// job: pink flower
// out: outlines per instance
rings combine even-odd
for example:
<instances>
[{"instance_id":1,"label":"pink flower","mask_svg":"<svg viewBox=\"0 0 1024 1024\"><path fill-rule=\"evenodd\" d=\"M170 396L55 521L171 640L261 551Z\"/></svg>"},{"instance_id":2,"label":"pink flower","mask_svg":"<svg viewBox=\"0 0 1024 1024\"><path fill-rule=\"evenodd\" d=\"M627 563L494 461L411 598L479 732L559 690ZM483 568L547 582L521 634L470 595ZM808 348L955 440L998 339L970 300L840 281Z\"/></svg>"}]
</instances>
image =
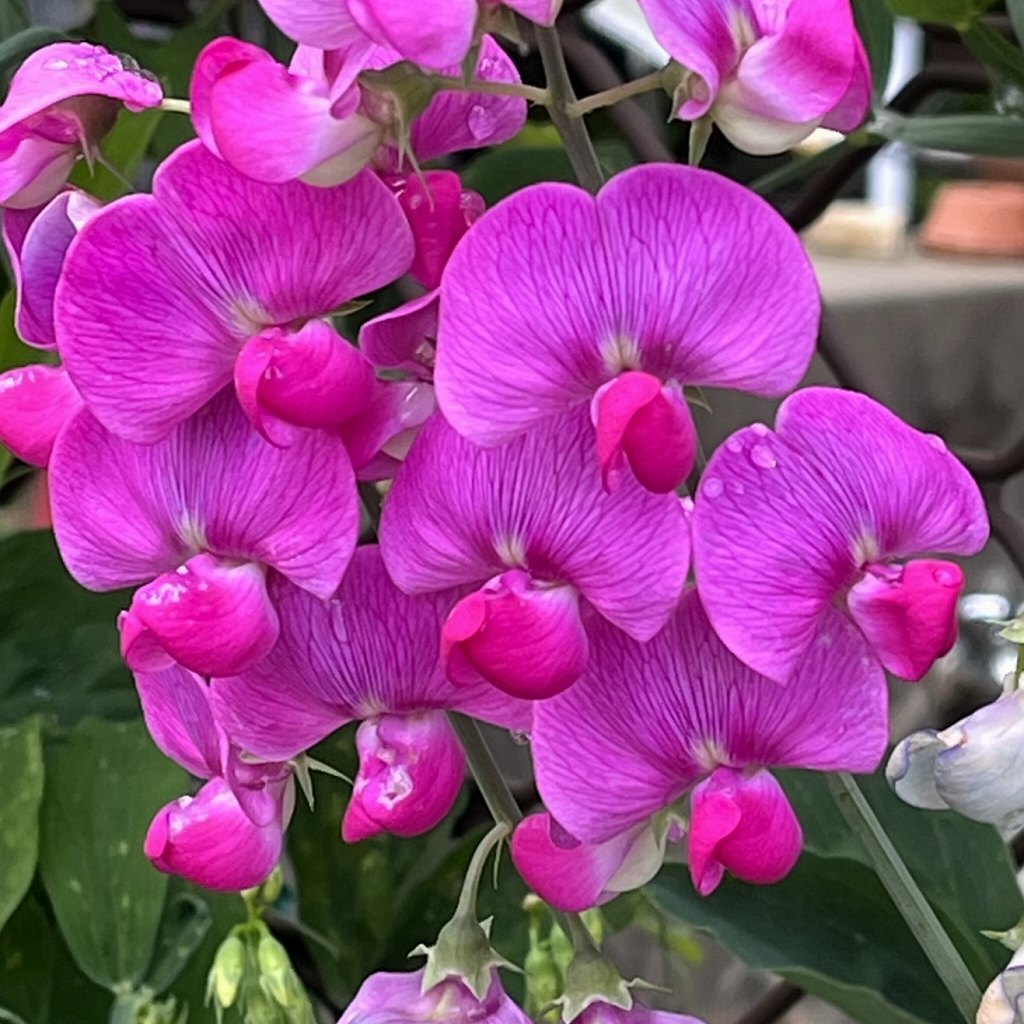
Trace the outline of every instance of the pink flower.
<instances>
[{"instance_id":1,"label":"pink flower","mask_svg":"<svg viewBox=\"0 0 1024 1024\"><path fill-rule=\"evenodd\" d=\"M527 730L531 719L531 705L505 696L484 683L457 687L446 681L438 655L437 638L446 613L458 595L450 592L413 598L399 591L389 579L376 546L359 547L339 588L326 603L279 578L271 582L270 592L281 622L279 641L268 657L241 675L213 680L213 697L219 720L246 750L271 762L291 759L347 723L361 721L357 737L360 766L343 826L343 838L353 842L382 831L411 836L432 829L451 808L462 785L465 769L463 753L445 718L445 710L457 710L505 727Z\"/></svg>"},{"instance_id":2,"label":"pink flower","mask_svg":"<svg viewBox=\"0 0 1024 1024\"><path fill-rule=\"evenodd\" d=\"M871 106L871 83L869 63L857 32L849 0L701 0L682 4L674 0L639 0L658 42L690 73L681 88L680 117L690 121L709 116L737 148L758 155L778 154L794 146L820 126L849 133L863 122Z\"/></svg>"},{"instance_id":3,"label":"pink flower","mask_svg":"<svg viewBox=\"0 0 1024 1024\"><path fill-rule=\"evenodd\" d=\"M425 1024L442 1020L457 1024L530 1024L530 1018L506 995L496 972L490 989L483 1001L477 999L461 980L451 978L422 992L424 970L413 972L375 974L366 979L337 1024Z\"/></svg>"},{"instance_id":4,"label":"pink flower","mask_svg":"<svg viewBox=\"0 0 1024 1024\"><path fill-rule=\"evenodd\" d=\"M226 36L210 43L198 57L191 85L192 115L197 131L206 146L244 175L267 183L284 183L298 178L312 185L329 186L342 183L370 164L382 169L399 169L403 157L397 152L392 111L377 93L364 93L357 80L360 71L387 68L401 58L391 49L368 42L330 51L300 45L287 69L261 48ZM518 133L526 119L526 102L514 97L442 91L413 122L409 142L412 156L422 163L448 153L502 142ZM486 81L520 82L515 66L492 37L484 37L476 75ZM461 67L446 68L447 73L460 75Z\"/></svg>"},{"instance_id":5,"label":"pink flower","mask_svg":"<svg viewBox=\"0 0 1024 1024\"><path fill-rule=\"evenodd\" d=\"M956 601L964 580L958 565L931 559L903 562L919 552L976 553L988 539L988 521L976 483L937 436L921 434L867 396L830 388L809 388L796 393L780 406L774 433L760 423L735 433L711 458L699 488L693 523L697 580L709 619L730 650L757 671L784 683L813 640L820 622L834 601L841 600L886 669L907 679L919 679L954 642Z\"/></svg>"},{"instance_id":6,"label":"pink flower","mask_svg":"<svg viewBox=\"0 0 1024 1024\"><path fill-rule=\"evenodd\" d=\"M666 623L684 587L689 561L688 525L677 497L651 494L629 479L612 494L604 491L591 449L592 431L584 408L553 417L548 428L534 430L498 448L482 448L466 441L438 415L426 423L396 478L383 510L380 535L384 562L397 585L409 593L426 593L462 585L480 588L457 604L445 622L442 637L447 672L458 683L481 677L517 696L540 699L570 685L587 660L587 637L582 624L594 611L639 640L648 640Z\"/></svg>"},{"instance_id":7,"label":"pink flower","mask_svg":"<svg viewBox=\"0 0 1024 1024\"><path fill-rule=\"evenodd\" d=\"M257 886L270 874L280 858L283 833L294 801L290 767L282 763L262 763L247 759L216 720L211 709L209 687L194 674L176 666L160 673L136 673L136 682L146 723L155 743L165 754L196 776L209 780L194 797L184 796L161 808L151 823L144 842L145 853L159 870L179 875L209 889L233 891Z\"/></svg>"},{"instance_id":8,"label":"pink flower","mask_svg":"<svg viewBox=\"0 0 1024 1024\"><path fill-rule=\"evenodd\" d=\"M887 689L883 671L864 654L856 629L837 612L829 613L795 672L792 686L783 688L733 658L710 627L696 591L688 591L666 628L644 645L598 620L591 625L591 660L581 679L568 691L535 707L533 751L539 790L549 813L546 843L540 825L528 818L512 845L517 866L528 883L554 906L577 909L602 902L618 892L644 884L658 868L660 844L679 835L686 813L682 800L689 795L688 851L693 882L703 894L714 890L726 870L749 882L764 883L781 879L797 860L801 845L800 825L769 768L777 766L833 771L872 771L878 764L887 742ZM551 845L564 851L553 858Z\"/></svg>"},{"instance_id":9,"label":"pink flower","mask_svg":"<svg viewBox=\"0 0 1024 1024\"><path fill-rule=\"evenodd\" d=\"M278 616L267 590L267 573L279 573L324 600L334 592L354 550L359 519L352 469L341 439L321 432L306 434L288 449L274 449L253 432L230 392L225 391L162 442L149 446L131 445L105 430L87 411L79 412L58 437L52 461L52 499L55 530L63 558L73 576L89 589L106 590L144 582L122 622L122 649L131 667L151 671L176 661L201 674L238 672L267 652L277 637Z\"/></svg>"},{"instance_id":10,"label":"pink flower","mask_svg":"<svg viewBox=\"0 0 1024 1024\"><path fill-rule=\"evenodd\" d=\"M299 43L331 49L351 47L368 42L393 49L399 58L439 71L461 63L470 51L480 13L499 7L497 0L434 0L427 18L418 0L260 0L262 7L283 33ZM506 0L505 5L533 21L548 25L553 24L561 6L561 0Z\"/></svg>"},{"instance_id":11,"label":"pink flower","mask_svg":"<svg viewBox=\"0 0 1024 1024\"><path fill-rule=\"evenodd\" d=\"M43 205L59 193L79 156L93 157L99 140L110 130L122 106L134 112L161 105L162 89L152 76L101 47L83 43L54 43L33 53L16 72L0 112L0 205L23 210Z\"/></svg>"},{"instance_id":12,"label":"pink flower","mask_svg":"<svg viewBox=\"0 0 1024 1024\"><path fill-rule=\"evenodd\" d=\"M333 415L321 412L358 387L366 372L326 319L351 299L388 283L407 271L412 259L412 240L406 220L388 188L369 172L333 189L317 189L298 182L270 186L246 179L195 141L180 148L156 172L153 195L132 195L110 205L91 219L69 253L57 293L56 328L62 356L89 409L107 428L131 441L149 444L166 436L234 379L244 405L266 434L281 442L303 434L302 406L317 410L316 423L343 422L360 408L333 405ZM252 367L263 366L263 378Z\"/></svg>"},{"instance_id":13,"label":"pink flower","mask_svg":"<svg viewBox=\"0 0 1024 1024\"><path fill-rule=\"evenodd\" d=\"M44 468L48 465L56 438L66 425L82 407L82 400L63 367L41 364L16 367L0 375L0 441L13 455L32 466Z\"/></svg>"},{"instance_id":14,"label":"pink flower","mask_svg":"<svg viewBox=\"0 0 1024 1024\"><path fill-rule=\"evenodd\" d=\"M681 1015L665 1011L652 1010L635 1004L627 1010L597 999L569 1023L572 1024L704 1024L700 1020L688 1015Z\"/></svg>"},{"instance_id":15,"label":"pink flower","mask_svg":"<svg viewBox=\"0 0 1024 1024\"><path fill-rule=\"evenodd\" d=\"M782 395L795 386L807 369L815 343L820 307L816 280L798 239L774 211L744 188L708 172L670 165L645 165L616 176L596 198L573 186L549 183L526 188L488 211L455 249L442 281L440 326L435 377L440 408L454 428L478 445L500 445L535 427L552 432L555 416L569 408L589 408L596 432L592 440L606 483L612 487L628 468L648 490L672 491L684 480L692 464L696 436L682 389L688 385L731 387L766 395Z\"/></svg>"}]
</instances>

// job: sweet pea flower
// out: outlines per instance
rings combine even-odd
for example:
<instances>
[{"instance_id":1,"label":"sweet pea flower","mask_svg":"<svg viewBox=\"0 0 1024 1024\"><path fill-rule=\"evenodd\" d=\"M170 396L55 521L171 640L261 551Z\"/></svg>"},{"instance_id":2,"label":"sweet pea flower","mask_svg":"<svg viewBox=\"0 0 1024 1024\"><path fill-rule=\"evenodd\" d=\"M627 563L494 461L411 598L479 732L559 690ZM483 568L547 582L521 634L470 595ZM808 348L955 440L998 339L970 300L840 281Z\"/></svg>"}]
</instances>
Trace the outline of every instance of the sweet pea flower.
<instances>
[{"instance_id":1,"label":"sweet pea flower","mask_svg":"<svg viewBox=\"0 0 1024 1024\"><path fill-rule=\"evenodd\" d=\"M233 380L239 399L256 426L276 444L293 443L311 427L333 428L365 409L374 377L357 351L334 331L327 318L355 297L391 282L409 268L413 245L407 222L389 189L369 171L336 188L320 189L297 182L271 186L243 177L196 141L179 148L157 170L151 195L133 195L114 202L89 220L69 252L57 294L55 321L62 358L88 407L106 428L131 441L148 444L161 440Z\"/></svg>"},{"instance_id":2,"label":"sweet pea flower","mask_svg":"<svg viewBox=\"0 0 1024 1024\"><path fill-rule=\"evenodd\" d=\"M887 765L886 774L897 795L912 806L940 810L951 809L973 820L998 825L1005 834L1014 834L1024 823L1024 790L1020 782L1024 768L1024 690L1004 695L942 731L924 730L913 733L896 746Z\"/></svg>"},{"instance_id":3,"label":"sweet pea flower","mask_svg":"<svg viewBox=\"0 0 1024 1024\"><path fill-rule=\"evenodd\" d=\"M375 93L365 93L356 79L361 71L386 69L400 58L393 50L368 44L333 51L300 45L287 69L261 48L227 36L211 42L198 56L191 84L192 116L199 136L208 148L246 176L269 183L283 183L297 179L322 187L343 183L369 164L381 169L397 169L403 163L391 122L393 114ZM442 92L411 122L408 144L413 160L428 161L452 152L496 144L516 135L526 121L526 102L515 97L462 92ZM476 76L485 81L520 82L515 66L491 37L483 38ZM449 74L460 75L460 68L447 68Z\"/></svg>"},{"instance_id":4,"label":"sweet pea flower","mask_svg":"<svg viewBox=\"0 0 1024 1024\"><path fill-rule=\"evenodd\" d=\"M106 430L86 409L79 412L57 437L51 466L54 527L61 554L72 575L89 589L108 590L143 583L120 622L122 651L130 667L143 671L159 671L175 661L203 675L236 673L266 654L276 641L279 617L267 590L267 574L277 572L324 601L335 591L354 550L360 517L352 469L342 440L323 432L309 432L286 450L267 445L252 429L229 391L224 392L162 442L150 446L132 445Z\"/></svg>"},{"instance_id":5,"label":"sweet pea flower","mask_svg":"<svg viewBox=\"0 0 1024 1024\"><path fill-rule=\"evenodd\" d=\"M350 843L384 831L406 836L419 834L435 826L450 810L462 786L466 767L462 750L444 714L453 709L508 728L528 729L531 717L530 704L504 696L485 684L459 688L446 681L438 656L437 637L446 613L459 595L450 593L413 597L400 592L389 579L376 546L359 547L340 586L327 603L278 578L269 587L282 624L278 643L269 656L242 675L213 680L213 697L219 719L247 751L271 762L289 760L347 723L360 721L356 739L360 766L343 824L343 838Z\"/></svg>"},{"instance_id":6,"label":"sweet pea flower","mask_svg":"<svg viewBox=\"0 0 1024 1024\"><path fill-rule=\"evenodd\" d=\"M783 683L789 679L833 601L842 603L885 668L904 679L919 680L956 639L956 603L963 585L963 572L955 563L911 556L925 552L976 553L986 542L990 528L978 486L938 436L922 434L866 396L833 388L807 388L788 398L779 409L774 432L758 423L730 437L710 459L699 488L693 520L697 581L709 619L729 649L755 670Z\"/></svg>"},{"instance_id":7,"label":"sweet pea flower","mask_svg":"<svg viewBox=\"0 0 1024 1024\"><path fill-rule=\"evenodd\" d=\"M144 842L145 853L157 868L213 890L236 891L259 885L270 875L281 856L283 834L295 799L291 768L285 763L262 763L247 758L214 718L208 685L195 675L177 665L157 673L136 673L135 679L147 728L159 749L196 777L209 780L194 797L184 796L163 807L153 819Z\"/></svg>"},{"instance_id":8,"label":"sweet pea flower","mask_svg":"<svg viewBox=\"0 0 1024 1024\"><path fill-rule=\"evenodd\" d=\"M727 870L748 883L771 883L785 876L797 860L803 840L798 820L770 768L778 766L831 771L872 772L887 742L887 689L883 671L864 651L856 630L838 611L826 615L811 646L795 670L793 685L784 688L748 668L728 651L711 628L695 590L689 590L666 628L644 645L599 620L591 626L591 658L582 678L568 691L536 706L532 739L538 789L550 815L548 844L538 823L520 825L513 842L513 857L522 876L544 899L558 907L581 909L648 880L657 868L654 842L643 834L649 824L672 840L680 834L685 813L680 801L689 794L687 842L693 884L704 895L714 890ZM576 861L572 871L565 867L568 856Z\"/></svg>"},{"instance_id":9,"label":"sweet pea flower","mask_svg":"<svg viewBox=\"0 0 1024 1024\"><path fill-rule=\"evenodd\" d=\"M531 1024L530 1018L505 993L496 972L486 998L479 1001L461 980L452 977L422 992L424 969L415 972L377 973L366 979L337 1024L426 1024L443 1020L452 1024Z\"/></svg>"},{"instance_id":10,"label":"sweet pea flower","mask_svg":"<svg viewBox=\"0 0 1024 1024\"><path fill-rule=\"evenodd\" d=\"M649 1009L635 1004L628 1009L597 999L570 1021L570 1024L703 1024L703 1022L691 1016Z\"/></svg>"},{"instance_id":11,"label":"sweet pea flower","mask_svg":"<svg viewBox=\"0 0 1024 1024\"><path fill-rule=\"evenodd\" d=\"M102 47L83 43L54 43L31 54L14 75L6 98L0 109L0 206L26 210L45 204L60 192L80 155L92 160L99 142L112 127L122 107L134 112L161 105L163 98L162 88L151 75L140 70L131 60L110 53Z\"/></svg>"},{"instance_id":12,"label":"sweet pea flower","mask_svg":"<svg viewBox=\"0 0 1024 1024\"><path fill-rule=\"evenodd\" d=\"M496 0L434 0L427 17L419 0L259 0L263 9L282 32L300 44L329 48L348 49L369 43L390 48L402 59L438 71L460 64L470 52L480 16L500 7ZM538 24L553 25L563 0L505 0L503 5Z\"/></svg>"},{"instance_id":13,"label":"sweet pea flower","mask_svg":"<svg viewBox=\"0 0 1024 1024\"><path fill-rule=\"evenodd\" d=\"M871 75L866 53L857 32L849 0L714 0L681 4L678 0L638 0L657 40L688 72L677 95L680 117L692 121L709 117L738 149L757 155L777 154L792 148L820 126L848 133L863 123L871 104Z\"/></svg>"},{"instance_id":14,"label":"sweet pea flower","mask_svg":"<svg viewBox=\"0 0 1024 1024\"><path fill-rule=\"evenodd\" d=\"M572 684L586 664L589 645L583 619L594 611L637 640L649 640L667 621L683 589L689 564L689 533L683 507L675 496L651 494L630 479L612 493L605 492L591 451L592 433L585 409L578 409L553 418L548 428L532 431L501 447L481 448L464 439L438 414L425 424L396 478L384 506L380 530L382 555L393 580L411 594L469 585L477 588L460 600L448 615L441 633L442 655L450 679L463 685L484 678L507 693L530 699L546 698Z\"/></svg>"},{"instance_id":15,"label":"sweet pea flower","mask_svg":"<svg viewBox=\"0 0 1024 1024\"><path fill-rule=\"evenodd\" d=\"M1024 1024L1024 946L1016 951L1005 969L993 980L984 993L976 1017L976 1024Z\"/></svg>"},{"instance_id":16,"label":"sweet pea flower","mask_svg":"<svg viewBox=\"0 0 1024 1024\"><path fill-rule=\"evenodd\" d=\"M797 384L809 365L816 339L820 302L815 276L798 239L777 213L750 191L714 174L686 167L653 164L617 174L595 197L574 186L547 182L520 191L489 210L455 249L444 275L435 379L440 409L455 429L480 446L501 445L535 427L550 434L556 415L570 408L589 407L597 437L592 440L606 485L614 486L628 467L644 487L661 493L675 490L692 468L697 439L683 390L688 385L732 387L762 395L783 395Z\"/></svg>"}]
</instances>

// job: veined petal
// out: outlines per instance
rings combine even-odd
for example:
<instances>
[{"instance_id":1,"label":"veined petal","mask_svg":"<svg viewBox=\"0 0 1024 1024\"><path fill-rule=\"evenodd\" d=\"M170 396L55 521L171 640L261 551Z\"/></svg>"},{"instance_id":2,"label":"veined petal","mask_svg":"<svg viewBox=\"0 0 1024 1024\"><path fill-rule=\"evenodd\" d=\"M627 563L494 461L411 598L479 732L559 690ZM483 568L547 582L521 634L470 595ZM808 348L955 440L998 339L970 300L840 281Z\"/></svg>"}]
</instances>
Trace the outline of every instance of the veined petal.
<instances>
[{"instance_id":1,"label":"veined petal","mask_svg":"<svg viewBox=\"0 0 1024 1024\"><path fill-rule=\"evenodd\" d=\"M344 49L362 40L364 34L349 14L345 0L260 0L260 4L268 16L285 35L299 43L326 49Z\"/></svg>"},{"instance_id":2,"label":"veined petal","mask_svg":"<svg viewBox=\"0 0 1024 1024\"><path fill-rule=\"evenodd\" d=\"M400 588L419 593L472 583L478 585L507 569L522 568L538 581L571 584L606 618L639 639L648 639L662 627L679 598L688 570L688 529L680 502L673 495L654 495L628 479L610 495L603 488L593 450L593 431L585 408L554 419L549 429L533 431L499 448L481 448L462 438L437 414L425 424L395 480L383 510L380 535L383 558Z\"/></svg>"},{"instance_id":3,"label":"veined petal","mask_svg":"<svg viewBox=\"0 0 1024 1024\"><path fill-rule=\"evenodd\" d=\"M61 366L30 365L11 369L0 375L0 442L18 458L31 465L42 468L48 465L56 439L64 427L82 407L82 399Z\"/></svg>"},{"instance_id":4,"label":"veined petal","mask_svg":"<svg viewBox=\"0 0 1024 1024\"><path fill-rule=\"evenodd\" d=\"M438 71L460 64L470 50L477 16L477 0L435 0L427 19L418 0L346 0L349 13L362 30L376 42L389 46L412 63Z\"/></svg>"},{"instance_id":5,"label":"veined petal","mask_svg":"<svg viewBox=\"0 0 1024 1024\"><path fill-rule=\"evenodd\" d=\"M361 327L359 340L361 352L376 366L387 369L402 370L421 379L430 379L433 373L436 340L438 331L439 290L429 292L369 321Z\"/></svg>"},{"instance_id":6,"label":"veined petal","mask_svg":"<svg viewBox=\"0 0 1024 1024\"><path fill-rule=\"evenodd\" d=\"M80 147L50 140L13 128L6 135L0 134L0 205L10 209L22 211L39 207L51 201L63 188L80 154Z\"/></svg>"}]
</instances>

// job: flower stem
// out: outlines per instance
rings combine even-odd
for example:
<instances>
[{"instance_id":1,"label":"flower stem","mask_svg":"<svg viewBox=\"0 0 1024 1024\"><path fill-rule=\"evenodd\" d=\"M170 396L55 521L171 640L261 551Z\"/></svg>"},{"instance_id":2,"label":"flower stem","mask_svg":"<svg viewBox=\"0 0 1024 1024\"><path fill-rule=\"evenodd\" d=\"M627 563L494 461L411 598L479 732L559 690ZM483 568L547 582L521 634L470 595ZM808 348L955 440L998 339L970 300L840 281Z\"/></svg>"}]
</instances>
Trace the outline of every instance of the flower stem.
<instances>
[{"instance_id":1,"label":"flower stem","mask_svg":"<svg viewBox=\"0 0 1024 1024\"><path fill-rule=\"evenodd\" d=\"M487 81L472 79L468 81L458 78L435 74L428 76L431 83L443 91L467 92L494 95L520 97L534 104L547 105L551 98L548 90L520 83L493 81Z\"/></svg>"},{"instance_id":2,"label":"flower stem","mask_svg":"<svg viewBox=\"0 0 1024 1024\"><path fill-rule=\"evenodd\" d=\"M595 110L611 106L630 98L662 88L663 80L663 72L659 70L642 77L596 93L574 102L569 110L573 116L581 117Z\"/></svg>"},{"instance_id":3,"label":"flower stem","mask_svg":"<svg viewBox=\"0 0 1024 1024\"><path fill-rule=\"evenodd\" d=\"M509 826L504 823L497 823L482 839L475 850L465 876L455 916L461 915L477 921L477 897L485 865L491 853L509 834Z\"/></svg>"},{"instance_id":4,"label":"flower stem","mask_svg":"<svg viewBox=\"0 0 1024 1024\"><path fill-rule=\"evenodd\" d=\"M164 111L191 115L191 105L189 100L172 98L164 98L160 105L160 109Z\"/></svg>"},{"instance_id":5,"label":"flower stem","mask_svg":"<svg viewBox=\"0 0 1024 1024\"><path fill-rule=\"evenodd\" d=\"M506 827L511 832L522 819L523 815L500 771L475 720L451 711L448 716L455 732L463 747L472 774L495 822Z\"/></svg>"},{"instance_id":6,"label":"flower stem","mask_svg":"<svg viewBox=\"0 0 1024 1024\"><path fill-rule=\"evenodd\" d=\"M847 772L828 775L827 781L835 803L849 826L862 842L883 885L952 998L966 1022L973 1024L981 993L972 975L855 781Z\"/></svg>"},{"instance_id":7,"label":"flower stem","mask_svg":"<svg viewBox=\"0 0 1024 1024\"><path fill-rule=\"evenodd\" d=\"M594 147L581 116L576 110L577 105L557 30L551 27L538 27L536 31L537 44L545 72L549 97L548 109L552 120L561 137L575 174L581 185L593 194L603 186L604 178Z\"/></svg>"}]
</instances>

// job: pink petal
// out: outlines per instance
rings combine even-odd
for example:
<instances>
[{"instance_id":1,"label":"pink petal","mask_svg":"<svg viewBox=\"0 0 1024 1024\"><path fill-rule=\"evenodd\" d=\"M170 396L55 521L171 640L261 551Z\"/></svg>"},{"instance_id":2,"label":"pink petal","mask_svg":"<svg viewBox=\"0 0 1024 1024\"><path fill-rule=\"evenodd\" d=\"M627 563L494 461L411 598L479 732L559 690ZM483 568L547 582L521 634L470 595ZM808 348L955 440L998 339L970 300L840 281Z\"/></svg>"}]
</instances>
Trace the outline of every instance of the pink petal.
<instances>
[{"instance_id":1,"label":"pink petal","mask_svg":"<svg viewBox=\"0 0 1024 1024\"><path fill-rule=\"evenodd\" d=\"M53 199L63 188L80 154L80 146L47 140L14 128L0 137L0 205L13 210L28 210L44 205Z\"/></svg>"},{"instance_id":2,"label":"pink petal","mask_svg":"<svg viewBox=\"0 0 1024 1024\"><path fill-rule=\"evenodd\" d=\"M504 0L504 6L510 8L529 20L539 24L548 26L553 25L561 9L562 0Z\"/></svg>"},{"instance_id":3,"label":"pink petal","mask_svg":"<svg viewBox=\"0 0 1024 1024\"><path fill-rule=\"evenodd\" d=\"M705 1023L689 1015L681 1015L671 1012L649 1009L636 1003L628 1010L598 1001L591 1004L574 1020L573 1024L703 1024Z\"/></svg>"},{"instance_id":4,"label":"pink petal","mask_svg":"<svg viewBox=\"0 0 1024 1024\"><path fill-rule=\"evenodd\" d=\"M516 193L485 214L454 251L443 279L436 379L440 407L455 429L481 445L500 444L565 409L589 402L595 391L625 370L639 370L678 384L733 387L765 395L782 394L796 385L806 371L815 343L820 307L816 281L799 241L778 215L748 190L708 172L678 166L643 165L616 176L595 199L576 187L548 182Z\"/></svg>"},{"instance_id":5,"label":"pink petal","mask_svg":"<svg viewBox=\"0 0 1024 1024\"><path fill-rule=\"evenodd\" d=\"M154 819L146 835L144 846L146 855L160 871L173 874L211 890L236 891L259 885L268 877L280 858L282 847L282 826L279 820L262 827L253 824L239 805L225 781L219 777L205 784L195 797L183 797L165 806Z\"/></svg>"},{"instance_id":6,"label":"pink petal","mask_svg":"<svg viewBox=\"0 0 1024 1024\"><path fill-rule=\"evenodd\" d=\"M435 290L427 293L369 321L361 328L359 342L361 351L374 365L382 368L400 370L422 379L431 379L433 370L438 329L439 292Z\"/></svg>"},{"instance_id":7,"label":"pink petal","mask_svg":"<svg viewBox=\"0 0 1024 1024\"><path fill-rule=\"evenodd\" d=\"M360 513L350 464L341 440L321 432L305 432L288 449L277 449L259 438L228 390L179 427L166 441L150 446L133 445L110 434L84 410L63 431L54 450L52 492L54 523L61 554L76 580L93 589L109 589L141 583L177 568L187 559L202 552L267 565L324 600L334 592L355 547Z\"/></svg>"},{"instance_id":8,"label":"pink petal","mask_svg":"<svg viewBox=\"0 0 1024 1024\"><path fill-rule=\"evenodd\" d=\"M91 411L110 429L136 442L150 443L163 437L231 381L234 362L245 341L263 329L329 315L350 300L394 280L410 266L413 242L405 218L387 187L369 172L335 188L319 189L296 182L271 186L243 177L207 151L199 141L181 147L157 170L153 196L131 196L110 205L89 222L70 250L57 296L56 326L62 354ZM270 234L278 240L274 246L265 245Z\"/></svg>"},{"instance_id":9,"label":"pink petal","mask_svg":"<svg viewBox=\"0 0 1024 1024\"><path fill-rule=\"evenodd\" d=\"M522 570L511 570L493 579L457 603L446 620L441 635L441 654L449 678L458 683L471 683L481 677L510 695L529 700L546 699L572 685L582 673L589 655L589 645L580 615L578 594L573 587L540 585Z\"/></svg>"},{"instance_id":10,"label":"pink petal","mask_svg":"<svg viewBox=\"0 0 1024 1024\"><path fill-rule=\"evenodd\" d=\"M246 750L272 761L289 759L346 723L382 714L405 715L432 709L456 709L492 723L519 730L528 729L533 715L530 703L509 697L482 681L470 686L455 686L446 680L438 652L442 623L461 592L412 597L398 590L387 575L376 545L359 547L337 593L325 603L280 580L272 581L271 594L281 619L279 643L264 661L239 677L214 680L213 697L220 722Z\"/></svg>"},{"instance_id":11,"label":"pink petal","mask_svg":"<svg viewBox=\"0 0 1024 1024\"><path fill-rule=\"evenodd\" d=\"M838 612L830 613L789 685L783 688L732 657L710 627L696 591L688 591L666 628L646 644L639 644L603 622L590 622L591 658L581 680L561 695L536 705L532 746L539 790L548 810L571 834L588 843L603 843L650 818L720 764L734 768L784 766L826 770L871 771L879 763L888 739L888 693L883 671L868 654L858 630Z\"/></svg>"},{"instance_id":12,"label":"pink petal","mask_svg":"<svg viewBox=\"0 0 1024 1024\"><path fill-rule=\"evenodd\" d=\"M511 849L514 864L528 886L548 904L566 912L580 912L608 902L623 891L640 887L652 878L661 866L663 854L648 825L640 826L600 844L586 844L574 839L547 814L534 814L523 820L513 834ZM623 878L629 874L629 884L620 888L616 886L616 876Z\"/></svg>"},{"instance_id":13,"label":"pink petal","mask_svg":"<svg viewBox=\"0 0 1024 1024\"><path fill-rule=\"evenodd\" d=\"M909 562L905 566L869 568L849 592L847 599L850 613L884 666L895 675L914 681L921 679L938 658L949 652L955 642L957 633L957 604L964 585L964 573L958 565L945 561L923 559Z\"/></svg>"},{"instance_id":14,"label":"pink petal","mask_svg":"<svg viewBox=\"0 0 1024 1024\"><path fill-rule=\"evenodd\" d=\"M863 123L871 109L873 88L871 69L863 43L858 36L855 40L855 60L853 74L846 93L824 119L823 126L840 132L851 132Z\"/></svg>"},{"instance_id":15,"label":"pink petal","mask_svg":"<svg viewBox=\"0 0 1024 1024\"><path fill-rule=\"evenodd\" d=\"M56 438L64 427L82 407L82 399L61 366L30 365L12 369L0 375L0 442L22 461L41 468L48 465Z\"/></svg>"},{"instance_id":16,"label":"pink petal","mask_svg":"<svg viewBox=\"0 0 1024 1024\"><path fill-rule=\"evenodd\" d=\"M477 16L477 0L435 0L427 18L418 0L347 0L349 13L365 34L379 44L386 45L397 51L402 58L424 67L439 71L461 63L469 51Z\"/></svg>"},{"instance_id":17,"label":"pink petal","mask_svg":"<svg viewBox=\"0 0 1024 1024\"><path fill-rule=\"evenodd\" d=\"M278 615L267 594L264 567L251 563L229 564L206 553L193 557L172 572L161 575L135 593L130 610L122 622L122 653L129 667L143 672L161 666L151 658L153 644L181 665L204 676L238 674L265 657L276 643L279 628Z\"/></svg>"},{"instance_id":18,"label":"pink petal","mask_svg":"<svg viewBox=\"0 0 1024 1024\"><path fill-rule=\"evenodd\" d=\"M774 434L759 424L736 433L712 457L701 481L694 518L694 543L698 581L703 601L716 630L733 652L758 671L784 682L816 633L822 612L843 588L853 583L867 564L936 550L968 555L981 549L989 534L986 512L976 484L938 438L922 434L864 395L827 388L807 388L790 397L780 409Z\"/></svg>"},{"instance_id":19,"label":"pink petal","mask_svg":"<svg viewBox=\"0 0 1024 1024\"><path fill-rule=\"evenodd\" d=\"M283 34L300 43L325 49L346 48L361 40L364 35L349 14L344 0L260 0L260 5Z\"/></svg>"},{"instance_id":20,"label":"pink petal","mask_svg":"<svg viewBox=\"0 0 1024 1024\"><path fill-rule=\"evenodd\" d=\"M803 837L799 822L784 792L771 774L762 770L751 775L729 768L717 768L710 777L695 788L691 800L691 820L689 832L689 863L694 885L702 895L708 895L717 887L726 870L742 880L756 884L768 884L779 881L791 871L801 853Z\"/></svg>"},{"instance_id":21,"label":"pink petal","mask_svg":"<svg viewBox=\"0 0 1024 1024\"><path fill-rule=\"evenodd\" d=\"M535 580L574 586L602 615L638 639L649 639L663 626L679 598L688 570L688 530L680 503L673 495L654 495L628 479L610 495L603 488L593 452L593 432L585 408L557 418L548 429L533 431L500 448L482 449L460 437L440 416L433 416L424 426L394 482L383 511L380 534L383 557L396 584L410 592L424 592L468 584L478 585L508 569L525 569Z\"/></svg>"},{"instance_id":22,"label":"pink petal","mask_svg":"<svg viewBox=\"0 0 1024 1024\"><path fill-rule=\"evenodd\" d=\"M352 797L342 823L342 835L346 842L355 842L383 832L404 836L414 836L430 830L450 811L461 788L465 772L465 760L462 750L443 712L434 711L405 715L386 715L366 720L360 725L356 739L360 763Z\"/></svg>"}]
</instances>

